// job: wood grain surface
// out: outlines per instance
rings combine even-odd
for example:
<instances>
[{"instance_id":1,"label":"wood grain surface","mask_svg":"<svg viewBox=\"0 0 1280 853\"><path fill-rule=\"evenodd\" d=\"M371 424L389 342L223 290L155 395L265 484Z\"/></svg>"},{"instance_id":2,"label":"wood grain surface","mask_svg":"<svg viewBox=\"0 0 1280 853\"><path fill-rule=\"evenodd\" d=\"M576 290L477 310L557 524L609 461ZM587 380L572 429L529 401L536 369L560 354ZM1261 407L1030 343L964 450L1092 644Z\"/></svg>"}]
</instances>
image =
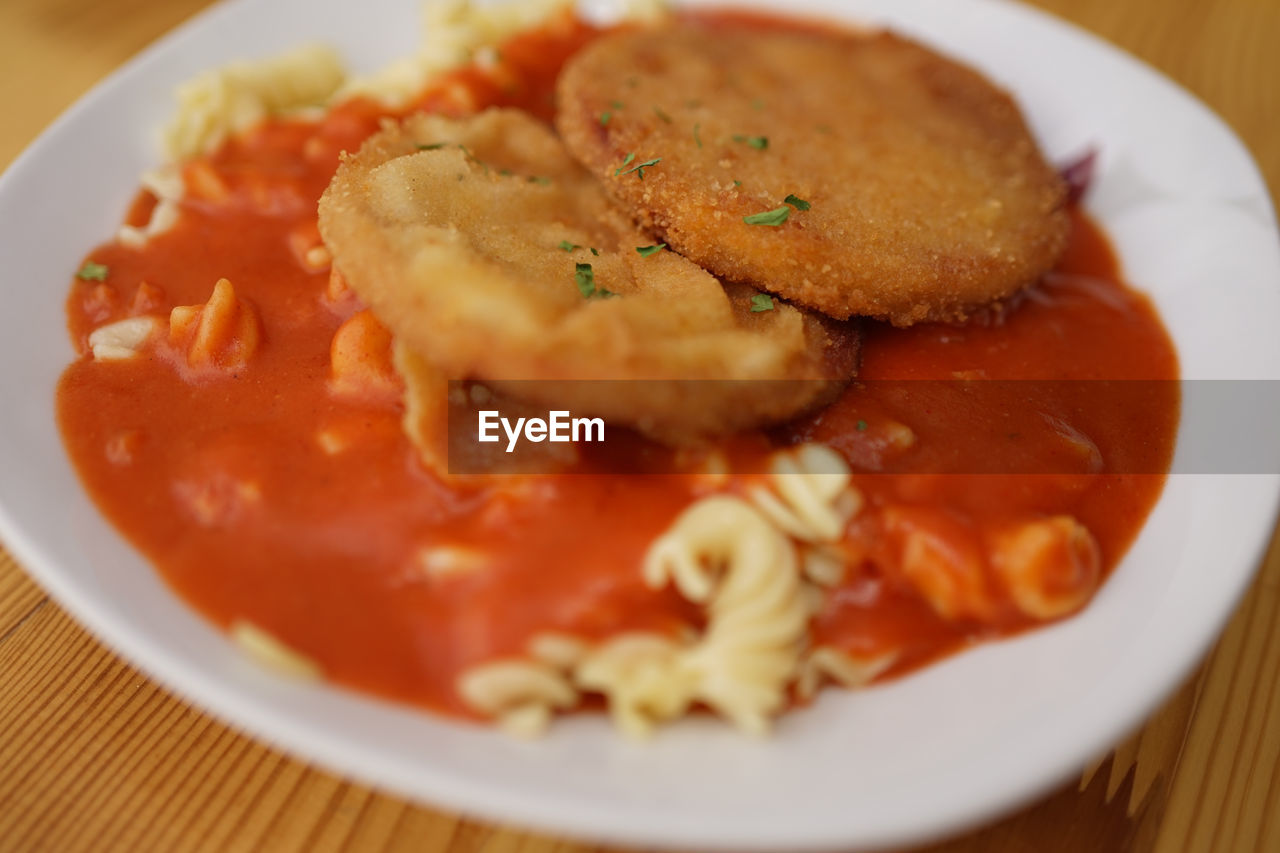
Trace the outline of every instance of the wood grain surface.
<instances>
[{"instance_id":1,"label":"wood grain surface","mask_svg":"<svg viewBox=\"0 0 1280 853\"><path fill-rule=\"evenodd\" d=\"M373 850L569 853L598 849L478 823L414 805L323 772L244 737L162 690L92 639L0 549L0 851ZM1229 628L1198 674L1131 739L1088 770L1080 781L993 826L929 848L932 853L1027 851L1158 851L1162 853L1280 851L1280 548L1273 545L1262 571ZM1259 162L1273 192L1280 186L1280 0L1035 0L1040 5L1128 49L1198 94L1238 131ZM7 165L55 116L111 69L206 4L206 0L3 0L0 7L0 165Z\"/></svg>"}]
</instances>

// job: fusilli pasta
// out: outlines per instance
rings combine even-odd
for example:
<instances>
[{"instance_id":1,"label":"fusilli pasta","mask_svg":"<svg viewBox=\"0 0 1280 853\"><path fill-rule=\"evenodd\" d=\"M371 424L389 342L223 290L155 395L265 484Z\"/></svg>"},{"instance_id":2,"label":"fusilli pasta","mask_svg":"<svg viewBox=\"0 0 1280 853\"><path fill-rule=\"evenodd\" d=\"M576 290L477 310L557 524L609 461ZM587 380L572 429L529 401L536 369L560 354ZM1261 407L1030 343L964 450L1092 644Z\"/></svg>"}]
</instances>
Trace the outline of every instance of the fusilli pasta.
<instances>
[{"instance_id":1,"label":"fusilli pasta","mask_svg":"<svg viewBox=\"0 0 1280 853\"><path fill-rule=\"evenodd\" d=\"M782 708L787 684L793 679L806 634L810 611L801 583L795 547L762 515L743 500L716 495L693 504L651 548L644 565L645 582L657 587L669 581L689 600L708 604L708 626L702 639L681 655L679 665L696 679L695 696L750 733L767 732L769 717Z\"/></svg>"},{"instance_id":2,"label":"fusilli pasta","mask_svg":"<svg viewBox=\"0 0 1280 853\"><path fill-rule=\"evenodd\" d=\"M531 737L543 733L554 710L571 708L578 703L578 694L564 673L552 666L529 660L501 660L474 667L463 674L458 683L458 692L470 708L497 720L504 730L519 737Z\"/></svg>"},{"instance_id":3,"label":"fusilli pasta","mask_svg":"<svg viewBox=\"0 0 1280 853\"><path fill-rule=\"evenodd\" d=\"M100 361L122 360L134 358L162 325L157 318L148 316L126 318L97 328L88 337L88 343L95 360Z\"/></svg>"},{"instance_id":4,"label":"fusilli pasta","mask_svg":"<svg viewBox=\"0 0 1280 853\"><path fill-rule=\"evenodd\" d=\"M834 450L818 444L806 444L775 456L769 476L770 488L755 486L749 492L752 502L780 529L797 539L806 542L834 542L840 538L848 522L861 508L863 502L861 494L852 484L849 466Z\"/></svg>"},{"instance_id":5,"label":"fusilli pasta","mask_svg":"<svg viewBox=\"0 0 1280 853\"><path fill-rule=\"evenodd\" d=\"M549 633L536 636L529 646L531 661L490 663L468 673L464 697L473 708L529 733L544 726L554 708L567 707L576 691L603 694L618 729L630 736L647 736L656 724L681 716L700 702L748 732L762 735L786 701L788 687L798 679L809 696L826 677L851 685L868 681L890 664L892 659L859 662L831 648L804 657L809 621L824 597L820 587L837 584L843 571L842 554L832 546L861 502L842 459L823 446L807 445L778 456L770 480L778 493L762 488L748 500L723 494L706 497L690 506L650 545L641 570L647 586L657 589L670 584L687 600L705 606L707 621L703 634L680 639L647 632L626 632L593 646L576 637Z\"/></svg>"},{"instance_id":6,"label":"fusilli pasta","mask_svg":"<svg viewBox=\"0 0 1280 853\"><path fill-rule=\"evenodd\" d=\"M341 60L331 48L312 44L265 60L238 62L204 73L181 85L177 90L178 112L163 131L164 151L174 161L185 160L210 150L230 135L271 116L308 106L324 104L343 82L345 75Z\"/></svg>"},{"instance_id":7,"label":"fusilli pasta","mask_svg":"<svg viewBox=\"0 0 1280 853\"><path fill-rule=\"evenodd\" d=\"M846 688L858 688L866 685L889 668L897 659L897 653L889 653L869 658L860 658L832 646L819 646L808 654L801 665L796 685L797 694L804 699L812 698L824 682L830 680Z\"/></svg>"},{"instance_id":8,"label":"fusilli pasta","mask_svg":"<svg viewBox=\"0 0 1280 853\"><path fill-rule=\"evenodd\" d=\"M318 680L323 672L317 663L288 646L272 634L246 620L238 620L231 626L230 633L233 639L245 653L258 662L278 672L305 680Z\"/></svg>"},{"instance_id":9,"label":"fusilli pasta","mask_svg":"<svg viewBox=\"0 0 1280 853\"><path fill-rule=\"evenodd\" d=\"M685 664L681 645L672 639L654 634L636 632L616 636L589 653L575 669L574 682L584 690L601 693L607 698L610 712L618 729L630 737L643 737L650 733L655 723L673 719L685 714L697 691L697 675Z\"/></svg>"}]
</instances>

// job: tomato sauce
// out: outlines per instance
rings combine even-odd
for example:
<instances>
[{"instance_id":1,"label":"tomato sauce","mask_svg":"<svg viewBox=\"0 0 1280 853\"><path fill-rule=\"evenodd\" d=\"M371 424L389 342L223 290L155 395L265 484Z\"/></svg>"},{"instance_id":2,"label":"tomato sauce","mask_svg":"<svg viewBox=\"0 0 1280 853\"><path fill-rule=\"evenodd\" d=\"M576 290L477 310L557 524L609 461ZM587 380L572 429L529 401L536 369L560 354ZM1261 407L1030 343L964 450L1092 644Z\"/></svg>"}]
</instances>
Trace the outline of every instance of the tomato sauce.
<instances>
[{"instance_id":1,"label":"tomato sauce","mask_svg":"<svg viewBox=\"0 0 1280 853\"><path fill-rule=\"evenodd\" d=\"M829 443L869 474L856 479L872 508L933 506L956 516L961 533L982 540L984 531L1020 519L1066 514L1080 521L1098 542L1104 572L1111 570L1131 543L1162 490L1173 453L1180 405L1176 352L1150 301L1121 282L1117 261L1104 235L1078 210L1073 210L1071 241L1055 271L1004 316L962 327L925 325L902 330L873 324L867 331L859 380L833 407L797 429L793 438ZM1030 623L1006 610L978 622L941 621L915 590L894 575L891 556L872 548L831 597L817 621L815 641L870 655L894 649L902 651L900 670L975 640L1013 632ZM894 450L880 435L885 421L908 425L915 438L909 450ZM867 527L851 537L884 541L874 510L853 525Z\"/></svg>"},{"instance_id":2,"label":"tomato sauce","mask_svg":"<svg viewBox=\"0 0 1280 853\"><path fill-rule=\"evenodd\" d=\"M66 369L57 393L58 416L66 446L89 492L108 519L152 562L178 594L220 627L247 619L319 663L329 679L394 699L465 715L453 683L465 668L496 657L520 654L533 634L551 628L597 639L634 628L670 633L700 625L700 614L673 592L648 590L638 570L647 547L686 506L714 489L707 481L673 474L498 478L461 488L425 470L402 430L403 405L395 394L335 394L330 380L334 333L362 306L333 295L328 268L307 262L305 249L319 245L315 206L344 150L355 150L387 111L355 100L316 120L271 120L185 165L178 224L137 249L110 242L88 256L109 270L103 281L74 281L67 305L69 331L82 357ZM1031 623L999 599L975 618L945 619L894 567L892 520L923 509L980 546L1009 521L1069 514L1096 538L1105 571L1117 563L1158 497L1172 453L1178 411L1176 355L1148 300L1123 286L1106 239L1077 211L1070 248L1054 274L1006 315L964 327L866 328L861 379L827 410L769 436L772 442L825 441L850 459L867 505L841 546L851 568L814 621L815 641L860 653L896 652L899 671L979 639L1017 632ZM253 310L262 331L257 350L241 365L197 371L165 336L131 360L94 361L87 342L93 329L130 316L168 317L174 307L203 304L222 277ZM517 106L549 118L555 75L564 60L598 31L562 21L503 45L501 73L468 67L435 85L410 107L460 113L495 105ZM1048 473L944 472L967 459L999 460L1012 455L1052 470ZM1144 380L1142 392L1079 390L1079 385L980 380L1099 380ZM1003 430L978 429L971 387L981 387L981 410L1007 413ZM140 225L157 202L144 191L126 219ZM481 561L484 571L431 570L441 562ZM1045 412L1064 421L1043 440Z\"/></svg>"}]
</instances>

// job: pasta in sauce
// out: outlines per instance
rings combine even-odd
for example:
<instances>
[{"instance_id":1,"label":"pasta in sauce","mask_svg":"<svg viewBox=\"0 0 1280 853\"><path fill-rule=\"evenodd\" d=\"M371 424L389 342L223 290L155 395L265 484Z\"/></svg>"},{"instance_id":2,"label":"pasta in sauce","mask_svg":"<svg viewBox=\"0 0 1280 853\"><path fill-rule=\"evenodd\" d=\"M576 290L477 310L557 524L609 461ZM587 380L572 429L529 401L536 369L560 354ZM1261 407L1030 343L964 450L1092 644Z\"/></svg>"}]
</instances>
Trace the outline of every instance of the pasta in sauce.
<instances>
[{"instance_id":1,"label":"pasta in sauce","mask_svg":"<svg viewBox=\"0 0 1280 853\"><path fill-rule=\"evenodd\" d=\"M539 732L554 714L602 695L622 730L639 735L698 706L758 733L791 702L808 700L825 680L853 687L910 670L978 640L1003 636L1077 612L1119 560L1160 493L1172 451L1179 407L1175 382L1077 397L1070 384L987 382L982 405L1008 412L1001 431L976 429L953 380L1176 380L1176 354L1148 300L1122 284L1106 238L1076 209L1068 253L1040 287L998 323L866 329L860 381L819 414L753 439L770 461L764 474L512 476L461 485L434 474L403 427L404 391L391 336L335 275L316 227L316 204L344 150L354 150L387 115L423 110L459 115L491 106L515 106L547 120L557 69L599 31L562 15L504 41L496 56L445 74L396 110L359 95L317 114L288 114L274 106L317 100L340 86L327 53L324 78L313 86L290 59L288 86L267 86L242 68L187 90L187 98L229 97L252 122L175 124L171 135L186 159L138 194L119 238L92 251L67 301L69 332L81 355L67 370L58 389L58 413L67 449L101 510L198 611L290 669L447 713L494 719L519 735ZM1063 413L1071 430L1052 433L1060 443L1081 435L1088 450L1063 473L943 473L957 460L1070 454L1066 445L1028 445L1046 411Z\"/></svg>"}]
</instances>

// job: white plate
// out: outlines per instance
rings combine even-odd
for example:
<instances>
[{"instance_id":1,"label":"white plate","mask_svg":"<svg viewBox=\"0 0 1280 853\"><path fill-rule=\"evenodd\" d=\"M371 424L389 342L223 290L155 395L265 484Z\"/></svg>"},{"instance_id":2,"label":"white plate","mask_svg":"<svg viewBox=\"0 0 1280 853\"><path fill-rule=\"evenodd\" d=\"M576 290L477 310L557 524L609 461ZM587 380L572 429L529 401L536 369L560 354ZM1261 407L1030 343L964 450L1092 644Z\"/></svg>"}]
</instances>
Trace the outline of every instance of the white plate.
<instances>
[{"instance_id":1,"label":"white plate","mask_svg":"<svg viewBox=\"0 0 1280 853\"><path fill-rule=\"evenodd\" d=\"M896 683L860 693L826 692L814 708L787 716L769 742L754 742L708 720L685 721L644 746L621 741L598 715L558 723L547 740L531 744L327 687L298 685L261 672L170 594L150 568L97 516L63 453L53 416L55 382L71 356L62 309L68 282L82 253L111 234L143 168L154 163L153 133L169 113L173 85L207 67L317 39L337 44L358 67L371 68L413 48L418 3L407 0L243 0L215 8L151 48L84 98L33 145L0 181L0 266L5 310L0 315L0 533L24 567L100 638L158 680L224 719L307 759L414 798L487 817L602 841L736 850L856 848L915 842L960 829L1024 801L1067 777L1141 721L1203 655L1245 589L1271 528L1280 484L1275 476L1174 476L1132 551L1086 612L1060 626L965 653ZM787 9L894 25L976 65L1017 94L1052 159L1064 159L1092 143L1101 147L1100 176L1089 205L1117 242L1129 279L1153 295L1179 349L1184 376L1199 378L1280 378L1280 250L1265 186L1241 144L1209 111L1159 75L1088 35L1035 11L993 0L789 0Z\"/></svg>"}]
</instances>

